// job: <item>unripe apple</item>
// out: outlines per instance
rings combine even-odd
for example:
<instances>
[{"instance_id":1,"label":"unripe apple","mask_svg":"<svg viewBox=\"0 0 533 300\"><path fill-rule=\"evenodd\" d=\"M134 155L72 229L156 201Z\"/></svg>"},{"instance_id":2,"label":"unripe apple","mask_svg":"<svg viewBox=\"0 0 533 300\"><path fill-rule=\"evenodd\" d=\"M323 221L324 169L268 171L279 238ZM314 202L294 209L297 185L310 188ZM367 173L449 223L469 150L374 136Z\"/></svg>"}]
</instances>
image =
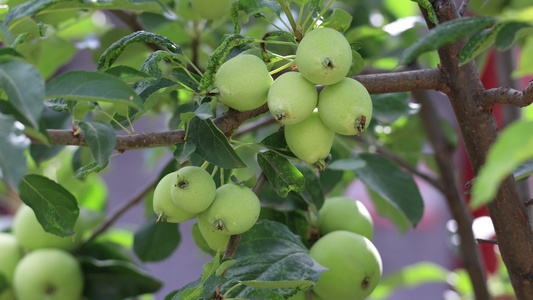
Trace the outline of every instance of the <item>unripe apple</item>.
<instances>
[{"instance_id":1,"label":"unripe apple","mask_svg":"<svg viewBox=\"0 0 533 300\"><path fill-rule=\"evenodd\" d=\"M220 18L230 12L231 6L234 0L191 0L191 5L193 10L205 19L210 20L215 20Z\"/></svg>"},{"instance_id":2,"label":"unripe apple","mask_svg":"<svg viewBox=\"0 0 533 300\"><path fill-rule=\"evenodd\" d=\"M352 64L352 51L349 43L341 33L331 28L319 28L313 30L306 34L298 46L296 53L296 64L300 73L312 83L320 85L330 85L338 82L348 74Z\"/></svg>"},{"instance_id":3,"label":"unripe apple","mask_svg":"<svg viewBox=\"0 0 533 300\"><path fill-rule=\"evenodd\" d=\"M233 235L240 234L250 229L256 222L260 213L260 203L258 198L252 190L245 186L241 186L233 183L229 183L222 186L217 189L215 199L209 208L197 216L199 221L204 219L208 226L208 230L213 231L218 234L229 235Z\"/></svg>"},{"instance_id":4,"label":"unripe apple","mask_svg":"<svg viewBox=\"0 0 533 300\"><path fill-rule=\"evenodd\" d=\"M321 274L316 284L313 288L313 292L323 299L343 299L358 300L365 299L370 295L377 285L381 277L382 271L382 263L380 255L374 245L366 238L358 234L351 232L342 230L338 230L327 234L318 240L311 248L309 252L310 256L323 266L329 269Z\"/></svg>"},{"instance_id":5,"label":"unripe apple","mask_svg":"<svg viewBox=\"0 0 533 300\"><path fill-rule=\"evenodd\" d=\"M6 279L8 284L11 284L13 277L14 271L16 266L23 256L23 251L16 238L14 235L0 232L0 274Z\"/></svg>"},{"instance_id":6,"label":"unripe apple","mask_svg":"<svg viewBox=\"0 0 533 300\"><path fill-rule=\"evenodd\" d=\"M354 79L350 78L345 78L333 85L327 86L319 93L318 110L321 119L328 128L337 133L344 135L358 135L365 131L370 123L373 110L371 97L365 87L360 83Z\"/></svg>"},{"instance_id":7,"label":"unripe apple","mask_svg":"<svg viewBox=\"0 0 533 300\"><path fill-rule=\"evenodd\" d=\"M158 222L162 221L163 222L180 223L194 218L196 215L192 213L187 212L177 207L172 200L171 193L171 183L173 178L177 176L177 170L164 176L158 183L154 191L153 198L153 207L154 211L158 216Z\"/></svg>"},{"instance_id":8,"label":"unripe apple","mask_svg":"<svg viewBox=\"0 0 533 300\"><path fill-rule=\"evenodd\" d=\"M15 300L18 298L16 298L12 287L10 286L6 287L8 288L3 289L0 293L0 300Z\"/></svg>"},{"instance_id":9,"label":"unripe apple","mask_svg":"<svg viewBox=\"0 0 533 300\"><path fill-rule=\"evenodd\" d=\"M287 144L292 152L301 160L309 164L317 166L318 169L325 169L325 160L329 154L334 140L335 133L324 125L319 116L318 112L314 111L311 115L301 122L294 124L285 125L284 133Z\"/></svg>"},{"instance_id":10,"label":"unripe apple","mask_svg":"<svg viewBox=\"0 0 533 300\"><path fill-rule=\"evenodd\" d=\"M264 62L256 56L249 54L241 54L227 61L220 67L215 76L214 86L219 92L217 97L219 102L239 111L248 111L262 106L267 100L268 91L273 81Z\"/></svg>"},{"instance_id":11,"label":"unripe apple","mask_svg":"<svg viewBox=\"0 0 533 300\"><path fill-rule=\"evenodd\" d=\"M212 177L206 170L196 166L187 166L178 170L172 177L170 190L173 203L179 208L187 212L194 214L200 213L209 207L215 198L216 192L216 185Z\"/></svg>"},{"instance_id":12,"label":"unripe apple","mask_svg":"<svg viewBox=\"0 0 533 300\"><path fill-rule=\"evenodd\" d=\"M271 86L268 93L268 104L270 112L279 123L286 124L294 124L302 121L310 115L316 107L318 100L318 94L315 85L306 79L298 72L287 72L278 77Z\"/></svg>"},{"instance_id":13,"label":"unripe apple","mask_svg":"<svg viewBox=\"0 0 533 300\"><path fill-rule=\"evenodd\" d=\"M197 219L197 223L201 234L205 241L211 250L216 251L220 250L222 254L224 253L228 243L231 236L229 235L221 234L210 228L210 224L207 220L205 214L200 214Z\"/></svg>"},{"instance_id":14,"label":"unripe apple","mask_svg":"<svg viewBox=\"0 0 533 300\"><path fill-rule=\"evenodd\" d=\"M319 212L320 217L319 222L319 229L321 234L324 235L337 230L345 230L359 234L371 240L373 237L373 222L370 213L361 201L351 199L343 196L327 198Z\"/></svg>"},{"instance_id":15,"label":"unripe apple","mask_svg":"<svg viewBox=\"0 0 533 300\"><path fill-rule=\"evenodd\" d=\"M48 248L46 249L38 249L24 256L17 266L14 275L13 286L18 300L35 300L39 299L56 300L76 300L81 298L84 284L84 277L80 266L77 260L69 253L63 250L55 248Z\"/></svg>"},{"instance_id":16,"label":"unripe apple","mask_svg":"<svg viewBox=\"0 0 533 300\"><path fill-rule=\"evenodd\" d=\"M29 206L23 205L17 211L14 217L12 228L13 233L22 247L30 251L41 248L59 248L69 251L74 249L81 241L83 233L81 222L77 221L74 228L74 236L61 237L45 231L37 219L35 213Z\"/></svg>"}]
</instances>

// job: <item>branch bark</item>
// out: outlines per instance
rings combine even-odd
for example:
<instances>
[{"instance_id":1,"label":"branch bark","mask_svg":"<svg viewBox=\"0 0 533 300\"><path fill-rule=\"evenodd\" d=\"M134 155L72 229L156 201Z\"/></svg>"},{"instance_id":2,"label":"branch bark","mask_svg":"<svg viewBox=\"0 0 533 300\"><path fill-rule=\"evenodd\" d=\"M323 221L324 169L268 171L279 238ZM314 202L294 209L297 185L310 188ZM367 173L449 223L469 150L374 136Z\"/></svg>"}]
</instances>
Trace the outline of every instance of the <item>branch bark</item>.
<instances>
[{"instance_id":1,"label":"branch bark","mask_svg":"<svg viewBox=\"0 0 533 300\"><path fill-rule=\"evenodd\" d=\"M513 105L519 107L524 107L530 105L533 101L533 80L528 85L523 92L507 87L495 88L483 91L483 95L485 103L485 109L490 110L496 104L506 104Z\"/></svg>"},{"instance_id":2,"label":"branch bark","mask_svg":"<svg viewBox=\"0 0 533 300\"><path fill-rule=\"evenodd\" d=\"M497 136L498 129L492 111L484 109L485 103L484 89L482 85L474 61L459 68L459 54L466 40L461 41L442 47L438 52L441 62L440 66L446 77L446 83L449 89L447 93L456 116L471 165L476 175L485 161L487 152ZM495 200L487 204L488 211L495 227L498 244L503 260L507 268L517 299L530 299L533 294L533 233L530 226L525 208L519 197L516 183L513 177L509 176L501 183ZM453 1L449 0L438 0L433 3L440 24L460 17Z\"/></svg>"}]
</instances>

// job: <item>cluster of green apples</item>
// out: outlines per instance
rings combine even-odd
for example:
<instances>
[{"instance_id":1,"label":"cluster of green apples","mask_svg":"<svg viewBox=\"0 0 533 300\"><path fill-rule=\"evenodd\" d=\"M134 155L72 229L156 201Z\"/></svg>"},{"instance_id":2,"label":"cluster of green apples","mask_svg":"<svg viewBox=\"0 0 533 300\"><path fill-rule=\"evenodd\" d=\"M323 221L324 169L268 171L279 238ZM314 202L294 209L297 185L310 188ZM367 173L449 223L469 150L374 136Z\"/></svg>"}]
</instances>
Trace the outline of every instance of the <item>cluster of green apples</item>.
<instances>
[{"instance_id":1,"label":"cluster of green apples","mask_svg":"<svg viewBox=\"0 0 533 300\"><path fill-rule=\"evenodd\" d=\"M260 212L260 203L258 198L252 190L247 187L234 183L225 184L217 188L215 183L211 176L205 169L195 166L186 166L164 176L158 183L154 191L153 202L153 208L158 217L158 221L178 223L197 218L197 225L204 240L213 251L224 251L228 243L230 236L240 234L250 229L257 222ZM235 211L246 211L246 214L236 214Z\"/></svg>"},{"instance_id":2,"label":"cluster of green apples","mask_svg":"<svg viewBox=\"0 0 533 300\"><path fill-rule=\"evenodd\" d=\"M378 251L371 241L373 237L373 222L369 212L361 201L342 196L327 199L319 212L318 226L321 237L309 250L309 255L328 270L322 273L310 292L300 291L289 299L294 300L307 300L309 292L314 300L344 299L359 300L367 298L373 291L377 285L382 275L382 261Z\"/></svg>"},{"instance_id":3,"label":"cluster of green apples","mask_svg":"<svg viewBox=\"0 0 533 300\"><path fill-rule=\"evenodd\" d=\"M71 252L82 242L83 228L82 221L78 221L74 229L76 235L67 237L60 237L44 231L31 207L23 205L16 212L12 226L12 233L0 233L0 274L5 280L5 288L0 290L0 300L32 300L39 299L62 300L81 300L84 284L84 278L80 264Z\"/></svg>"},{"instance_id":4,"label":"cluster of green apples","mask_svg":"<svg viewBox=\"0 0 533 300\"><path fill-rule=\"evenodd\" d=\"M284 135L290 149L300 160L315 166L320 170L325 168L325 160L329 154L336 134L347 135L358 135L367 129L372 117L372 103L370 95L364 86L354 79L348 77L352 63L352 50L349 43L341 33L331 28L319 28L311 31L303 38L297 48L295 61L298 71L285 72L273 81L264 62L258 57L251 54L241 54L222 64L215 77L214 85L219 102L239 111L251 110L268 103L269 110L276 120L284 125ZM318 92L317 86L325 86Z\"/></svg>"}]
</instances>

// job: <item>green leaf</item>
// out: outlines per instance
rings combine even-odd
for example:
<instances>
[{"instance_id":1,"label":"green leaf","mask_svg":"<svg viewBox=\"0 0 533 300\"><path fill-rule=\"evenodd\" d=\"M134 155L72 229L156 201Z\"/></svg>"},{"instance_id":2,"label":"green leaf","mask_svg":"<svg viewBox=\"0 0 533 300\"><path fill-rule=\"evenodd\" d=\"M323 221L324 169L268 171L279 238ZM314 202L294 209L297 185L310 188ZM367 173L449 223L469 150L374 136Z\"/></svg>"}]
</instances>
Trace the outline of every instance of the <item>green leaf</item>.
<instances>
[{"instance_id":1,"label":"green leaf","mask_svg":"<svg viewBox=\"0 0 533 300\"><path fill-rule=\"evenodd\" d=\"M34 174L30 174L23 177L18 187L21 200L27 205L32 208L39 222L43 227L45 231L63 237L72 235L74 233L73 229L79 214L78 204L76 198L67 190L57 183L45 177Z\"/></svg>"},{"instance_id":2,"label":"green leaf","mask_svg":"<svg viewBox=\"0 0 533 300\"><path fill-rule=\"evenodd\" d=\"M152 79L151 75L147 73L125 65L119 65L121 66L111 67L104 72L115 76L119 78L125 82L126 83L133 83L141 80Z\"/></svg>"},{"instance_id":3,"label":"green leaf","mask_svg":"<svg viewBox=\"0 0 533 300\"><path fill-rule=\"evenodd\" d=\"M532 25L528 23L518 22L505 22L498 32L495 39L495 46L497 50L501 51L505 51L512 47L513 45L518 31L525 28L532 27Z\"/></svg>"},{"instance_id":4,"label":"green leaf","mask_svg":"<svg viewBox=\"0 0 533 300\"><path fill-rule=\"evenodd\" d=\"M214 123L209 119L202 120L199 118L194 118L189 125L188 140L192 141L196 146L196 153L211 163L223 168L230 169L247 167L230 145L226 137Z\"/></svg>"},{"instance_id":5,"label":"green leaf","mask_svg":"<svg viewBox=\"0 0 533 300\"><path fill-rule=\"evenodd\" d=\"M346 11L342 9L336 7L333 11L321 24L322 27L327 27L332 28L338 31L342 31L343 32L349 29L352 22L353 17Z\"/></svg>"},{"instance_id":6,"label":"green leaf","mask_svg":"<svg viewBox=\"0 0 533 300\"><path fill-rule=\"evenodd\" d=\"M190 158L191 154L195 152L196 148L195 144L189 140L189 141L183 143L179 143L175 144L175 149L173 153L174 158L181 164L191 159Z\"/></svg>"},{"instance_id":7,"label":"green leaf","mask_svg":"<svg viewBox=\"0 0 533 300\"><path fill-rule=\"evenodd\" d=\"M154 262L161 261L169 257L177 248L181 240L181 237L178 228L178 224L165 222L156 223L157 216L148 219L134 234L134 241L133 250L139 259L144 262Z\"/></svg>"},{"instance_id":8,"label":"green leaf","mask_svg":"<svg viewBox=\"0 0 533 300\"><path fill-rule=\"evenodd\" d=\"M460 58L459 67L469 62L475 58L486 50L494 44L495 38L503 23L496 23L495 25L489 28L483 30L471 36L468 41L463 47L460 54Z\"/></svg>"},{"instance_id":9,"label":"green leaf","mask_svg":"<svg viewBox=\"0 0 533 300\"><path fill-rule=\"evenodd\" d=\"M147 272L132 263L120 260L98 260L88 257L81 257L80 261L85 280L84 295L90 299L108 300L123 299L156 292L162 287L162 283Z\"/></svg>"},{"instance_id":10,"label":"green leaf","mask_svg":"<svg viewBox=\"0 0 533 300\"><path fill-rule=\"evenodd\" d=\"M385 299L393 294L397 290L401 288L414 288L423 284L436 283L447 283L451 273L450 271L436 264L428 262L422 262L404 267L401 270L392 272L384 276L376 288L372 293L372 299Z\"/></svg>"},{"instance_id":11,"label":"green leaf","mask_svg":"<svg viewBox=\"0 0 533 300\"><path fill-rule=\"evenodd\" d=\"M424 208L424 204L418 188L413 179L411 174L404 171L398 167L389 160L381 156L364 153L357 156L366 162L366 167L355 169L354 171L356 175L365 185L373 190L391 204L396 209L405 215L410 223L414 228L422 218Z\"/></svg>"},{"instance_id":12,"label":"green leaf","mask_svg":"<svg viewBox=\"0 0 533 300\"><path fill-rule=\"evenodd\" d=\"M408 93L396 93L376 95L372 95L373 116L379 123L384 124L390 124L398 119L403 116L409 116L417 113L420 109L420 105L415 103L407 103Z\"/></svg>"},{"instance_id":13,"label":"green leaf","mask_svg":"<svg viewBox=\"0 0 533 300\"><path fill-rule=\"evenodd\" d=\"M257 155L257 160L262 170L268 179L272 187L280 197L286 197L290 191L294 191L298 193L302 191L305 183L305 180L301 172L286 158L271 151L259 152Z\"/></svg>"},{"instance_id":14,"label":"green leaf","mask_svg":"<svg viewBox=\"0 0 533 300\"><path fill-rule=\"evenodd\" d=\"M533 172L533 160L528 160L517 168L513 173L514 176L516 181L520 181L525 179L529 177Z\"/></svg>"},{"instance_id":15,"label":"green leaf","mask_svg":"<svg viewBox=\"0 0 533 300\"><path fill-rule=\"evenodd\" d=\"M278 1L270 0L239 0L239 8L249 15L253 15L258 13L267 12L271 12L279 16L281 12L282 8Z\"/></svg>"},{"instance_id":16,"label":"green leaf","mask_svg":"<svg viewBox=\"0 0 533 300\"><path fill-rule=\"evenodd\" d=\"M20 181L26 172L27 166L27 159L24 153L30 145L30 141L24 135L21 129L16 125L14 117L0 113L0 134L0 177L2 177L11 188L16 189Z\"/></svg>"},{"instance_id":17,"label":"green leaf","mask_svg":"<svg viewBox=\"0 0 533 300\"><path fill-rule=\"evenodd\" d=\"M173 42L169 39L161 35L154 33L143 31L137 31L122 38L114 43L109 47L106 50L99 59L97 69L102 71L107 70L122 53L127 46L133 43L148 43L160 45L166 47L171 52L175 54L183 54L181 47ZM159 57L159 61L164 57L160 55L164 53L158 51L153 54L155 57ZM165 58L169 58L171 56L164 56Z\"/></svg>"},{"instance_id":18,"label":"green leaf","mask_svg":"<svg viewBox=\"0 0 533 300\"><path fill-rule=\"evenodd\" d=\"M264 220L255 225L248 231L242 235L235 257L235 262L228 270L226 276L228 280L221 288L222 293L239 282L252 280L263 281L309 281L316 282L319 276L325 269L310 257L306 248L302 243L299 236L291 232L285 225L275 222ZM230 292L230 297L237 298L243 298L251 291L251 287L239 287ZM289 289L276 289L272 291L287 297L295 292Z\"/></svg>"},{"instance_id":19,"label":"green leaf","mask_svg":"<svg viewBox=\"0 0 533 300\"><path fill-rule=\"evenodd\" d=\"M250 280L246 281L242 281L241 283L246 286L254 288L269 289L291 289L306 290L313 286L315 282L307 280L296 280L274 281L265 281Z\"/></svg>"},{"instance_id":20,"label":"green leaf","mask_svg":"<svg viewBox=\"0 0 533 300\"><path fill-rule=\"evenodd\" d=\"M485 28L494 24L498 19L494 17L480 16L478 17L471 17L455 19L438 25L432 29L424 36L403 52L398 65L404 65L411 62L423 53L434 50L436 50L444 46L455 42L463 38L476 34Z\"/></svg>"},{"instance_id":21,"label":"green leaf","mask_svg":"<svg viewBox=\"0 0 533 300\"><path fill-rule=\"evenodd\" d=\"M108 165L102 165L95 161L88 164L77 169L73 175L73 177L81 179L85 179L89 174L93 173L97 173L104 169Z\"/></svg>"},{"instance_id":22,"label":"green leaf","mask_svg":"<svg viewBox=\"0 0 533 300\"><path fill-rule=\"evenodd\" d=\"M277 293L271 291L265 290L252 290L246 295L245 299L248 300L284 300L285 298Z\"/></svg>"},{"instance_id":23,"label":"green leaf","mask_svg":"<svg viewBox=\"0 0 533 300\"><path fill-rule=\"evenodd\" d=\"M364 67L364 60L361 55L360 53L355 50L352 49L352 65L350 69L350 72L354 74L357 74L363 71Z\"/></svg>"},{"instance_id":24,"label":"green leaf","mask_svg":"<svg viewBox=\"0 0 533 300\"><path fill-rule=\"evenodd\" d=\"M158 0L118 0L108 1L104 0L86 1L64 0L31 0L23 3L11 9L7 14L5 18L5 23L13 27L12 21L25 17L30 17L42 12L47 12L71 10L96 9L103 9L110 10L114 9L150 12L172 14Z\"/></svg>"},{"instance_id":25,"label":"green leaf","mask_svg":"<svg viewBox=\"0 0 533 300\"><path fill-rule=\"evenodd\" d=\"M339 159L334 161L327 166L327 169L334 170L339 170L344 171L353 170L364 167L366 166L366 162L363 160L357 157L353 157L351 158L343 159Z\"/></svg>"},{"instance_id":26,"label":"green leaf","mask_svg":"<svg viewBox=\"0 0 533 300\"><path fill-rule=\"evenodd\" d=\"M411 223L403 213L396 207L390 202L386 200L370 188L367 188L367 191L370 196L379 215L384 217L390 220L395 226L400 233L404 233L411 227Z\"/></svg>"},{"instance_id":27,"label":"green leaf","mask_svg":"<svg viewBox=\"0 0 533 300\"><path fill-rule=\"evenodd\" d=\"M411 1L415 2L425 9L427 13L428 19L431 22L436 25L439 23L433 6L432 3L428 0L411 0Z\"/></svg>"},{"instance_id":28,"label":"green leaf","mask_svg":"<svg viewBox=\"0 0 533 300\"><path fill-rule=\"evenodd\" d=\"M21 61L12 60L0 63L0 87L4 90L8 100L19 113L24 116L32 127L38 128L39 120L44 108L44 97L45 93L44 80L41 74L36 68L29 64Z\"/></svg>"},{"instance_id":29,"label":"green leaf","mask_svg":"<svg viewBox=\"0 0 533 300\"><path fill-rule=\"evenodd\" d=\"M300 236L301 239L306 246L309 246L307 241L308 231L308 227L309 223L306 218L304 211L300 210L290 210L284 211L278 210L271 206L262 206L259 218L261 220L268 220L278 222L286 226L294 233Z\"/></svg>"},{"instance_id":30,"label":"green leaf","mask_svg":"<svg viewBox=\"0 0 533 300\"><path fill-rule=\"evenodd\" d=\"M81 71L70 71L53 78L46 85L46 99L62 98L75 101L82 100L86 100L95 102L99 101L117 104L124 104L133 107L144 112L143 104L136 92L127 84L118 78L110 74L97 72Z\"/></svg>"},{"instance_id":31,"label":"green leaf","mask_svg":"<svg viewBox=\"0 0 533 300\"><path fill-rule=\"evenodd\" d=\"M312 168L307 165L298 165L297 169L298 168L303 175L305 179L305 184L304 189L300 195L307 204L316 206L317 210L321 208L325 200L325 198L321 184L316 171Z\"/></svg>"},{"instance_id":32,"label":"green leaf","mask_svg":"<svg viewBox=\"0 0 533 300\"><path fill-rule=\"evenodd\" d=\"M533 122L518 121L511 124L504 129L489 150L485 163L480 170L472 189L472 199L470 205L473 209L493 200L495 196L501 181L507 176L512 174L514 170L527 161L533 159L533 135L530 133L533 132Z\"/></svg>"},{"instance_id":33,"label":"green leaf","mask_svg":"<svg viewBox=\"0 0 533 300\"><path fill-rule=\"evenodd\" d=\"M98 121L94 121L92 122L80 122L79 127L84 131L84 135L93 156L100 166L104 166L108 164L109 160L109 157L113 151L116 144L116 134L114 130L110 124Z\"/></svg>"},{"instance_id":34,"label":"green leaf","mask_svg":"<svg viewBox=\"0 0 533 300\"><path fill-rule=\"evenodd\" d=\"M264 138L259 144L269 149L284 155L291 157L295 157L295 156L291 151L286 142L283 131L277 131Z\"/></svg>"}]
</instances>

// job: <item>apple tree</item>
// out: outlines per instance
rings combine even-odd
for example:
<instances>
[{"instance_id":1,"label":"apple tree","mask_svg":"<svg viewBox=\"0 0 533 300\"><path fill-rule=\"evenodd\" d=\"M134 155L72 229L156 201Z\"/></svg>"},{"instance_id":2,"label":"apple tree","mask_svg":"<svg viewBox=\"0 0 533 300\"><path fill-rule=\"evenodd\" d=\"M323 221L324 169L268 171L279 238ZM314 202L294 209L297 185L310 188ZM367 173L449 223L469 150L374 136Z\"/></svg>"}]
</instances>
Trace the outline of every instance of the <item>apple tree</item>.
<instances>
[{"instance_id":1,"label":"apple tree","mask_svg":"<svg viewBox=\"0 0 533 300\"><path fill-rule=\"evenodd\" d=\"M521 79L533 75L532 5L529 1L371 0L122 0L106 1L40 0L9 0L1 6L0 39L0 211L15 215L0 237L0 299L98 299L151 298L163 283L143 268L142 262L164 261L180 247L180 222L193 222L191 233L198 248L213 258L203 266L201 277L184 286L174 286L165 299L382 299L404 285L420 285L429 280L450 284L450 290L465 299L503 297L530 298L533 293L533 234L528 216L529 190L526 180L533 171L533 128L532 117L533 85ZM414 178L427 182L441 193L457 226L459 270L428 264L411 265L395 274L382 274L383 261L373 242L373 219L364 204L343 194L350 183L360 181L365 187L377 212L391 221L399 231L416 230L424 214L424 201ZM164 162L164 168L131 199L123 199L117 212L108 212L103 175L123 152L151 149L150 160ZM472 212L483 206L495 227L495 239L477 239L472 229ZM113 223L130 208L144 204L145 218L135 230L117 234ZM488 273L480 252L480 244L497 244L502 263L496 273ZM135 131L137 121L152 117L168 120L165 131ZM457 157L464 147L469 174L463 183L458 173ZM453 110L446 120L437 101L445 101ZM502 62L499 74L483 71L496 61ZM495 87L487 85L484 75L498 77ZM89 51L91 58L78 56Z\"/></svg>"}]
</instances>

